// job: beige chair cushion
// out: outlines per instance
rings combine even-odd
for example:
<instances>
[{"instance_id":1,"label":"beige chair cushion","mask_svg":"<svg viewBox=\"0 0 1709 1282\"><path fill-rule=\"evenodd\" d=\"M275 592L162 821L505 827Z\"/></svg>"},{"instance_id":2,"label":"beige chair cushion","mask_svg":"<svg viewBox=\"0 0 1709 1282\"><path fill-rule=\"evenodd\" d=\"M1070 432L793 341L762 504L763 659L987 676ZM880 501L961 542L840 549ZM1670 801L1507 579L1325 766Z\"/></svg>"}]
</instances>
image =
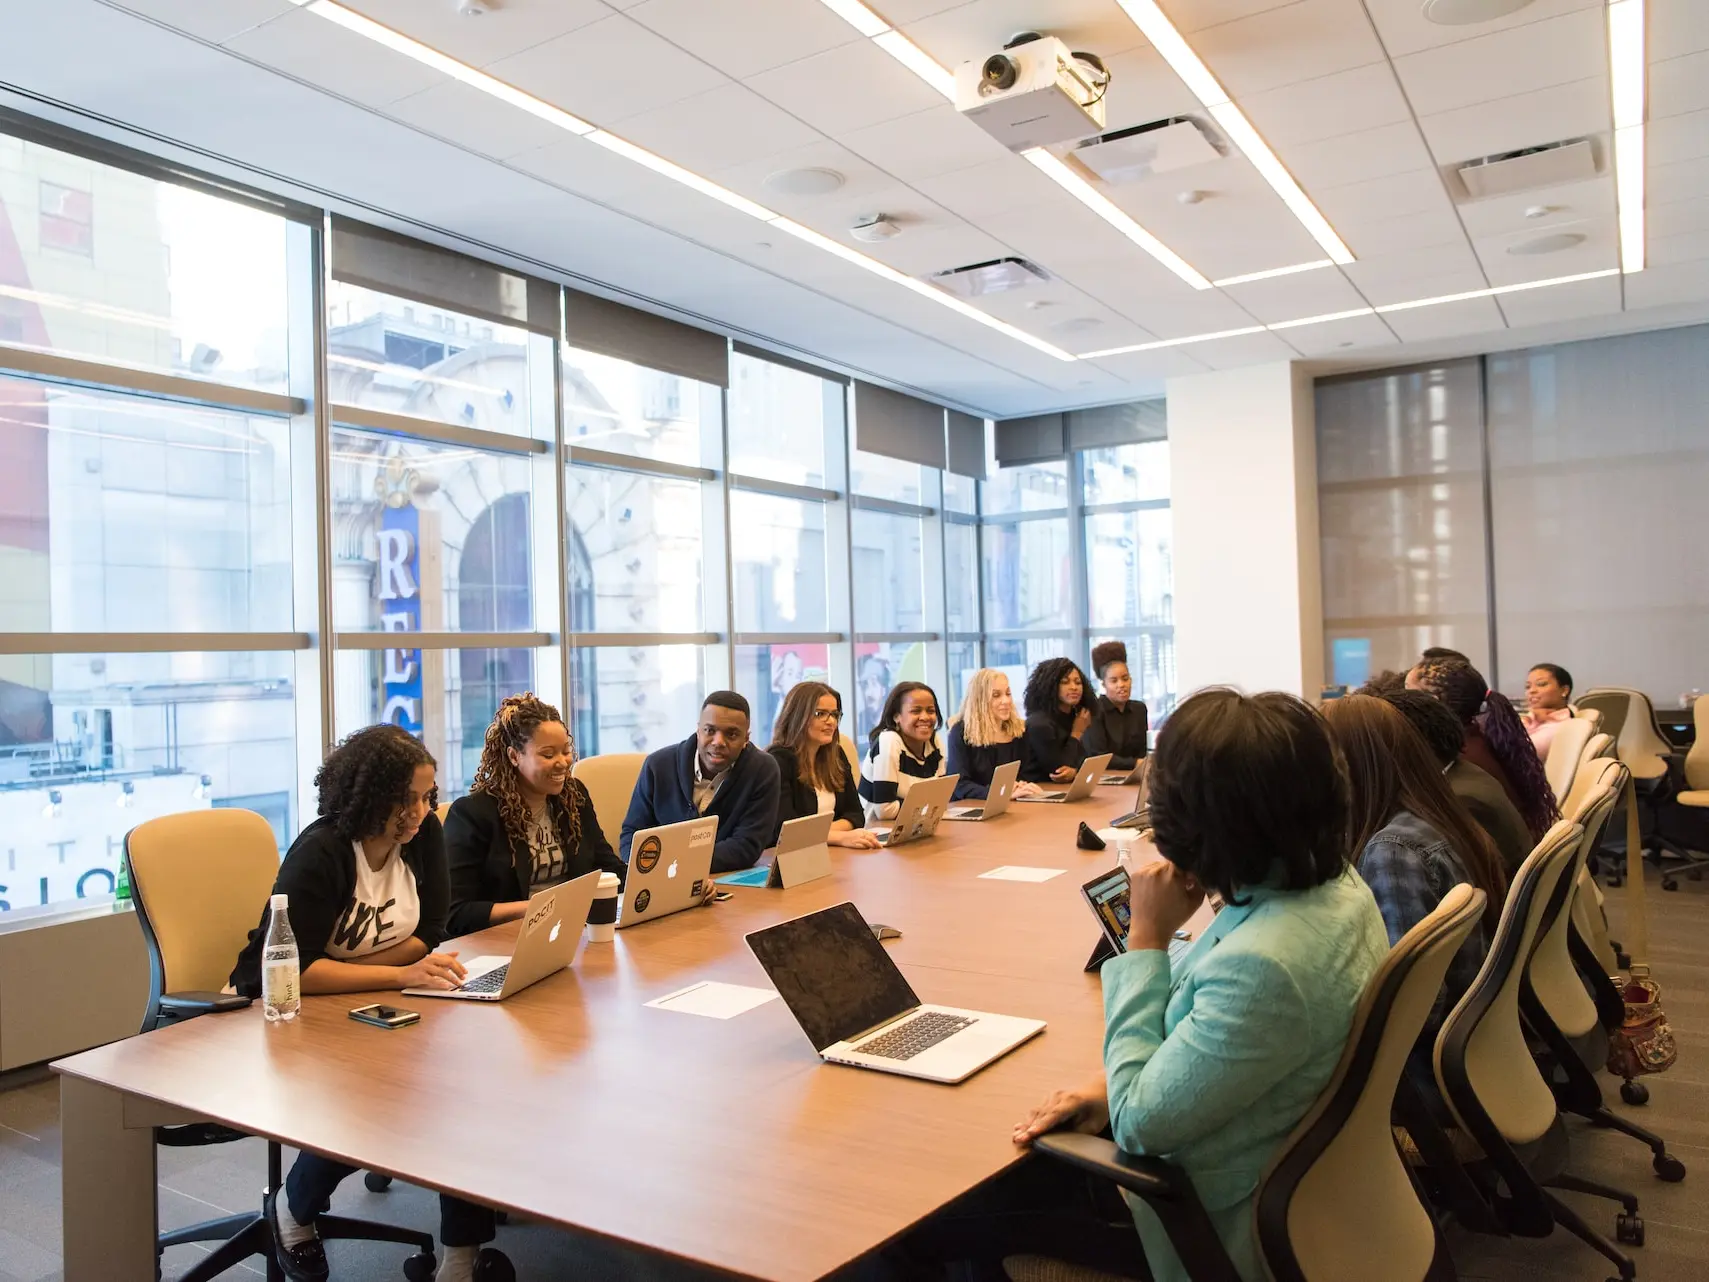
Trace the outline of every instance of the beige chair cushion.
<instances>
[{"instance_id":1,"label":"beige chair cushion","mask_svg":"<svg viewBox=\"0 0 1709 1282\"><path fill-rule=\"evenodd\" d=\"M1695 807L1709 807L1709 790L1692 790L1676 794L1676 799L1681 805Z\"/></svg>"},{"instance_id":2,"label":"beige chair cushion","mask_svg":"<svg viewBox=\"0 0 1709 1282\"><path fill-rule=\"evenodd\" d=\"M1709 696L1700 696L1695 702L1693 709L1695 737L1684 763L1684 775L1689 788L1697 792L1709 791ZM1701 801L1687 801L1681 796L1681 804L1694 805L1709 804Z\"/></svg>"},{"instance_id":3,"label":"beige chair cushion","mask_svg":"<svg viewBox=\"0 0 1709 1282\"><path fill-rule=\"evenodd\" d=\"M1575 717L1558 724L1544 764L1545 774L1558 804L1564 801L1569 792L1587 746L1594 733L1590 721Z\"/></svg>"},{"instance_id":4,"label":"beige chair cushion","mask_svg":"<svg viewBox=\"0 0 1709 1282\"><path fill-rule=\"evenodd\" d=\"M641 753L600 755L578 760L572 770L573 775L588 791L600 823L601 830L614 851L618 849L622 826L645 756Z\"/></svg>"},{"instance_id":5,"label":"beige chair cushion","mask_svg":"<svg viewBox=\"0 0 1709 1282\"><path fill-rule=\"evenodd\" d=\"M850 765L857 786L862 777L860 768L862 758L853 741L846 735L840 735L839 738L845 755Z\"/></svg>"}]
</instances>

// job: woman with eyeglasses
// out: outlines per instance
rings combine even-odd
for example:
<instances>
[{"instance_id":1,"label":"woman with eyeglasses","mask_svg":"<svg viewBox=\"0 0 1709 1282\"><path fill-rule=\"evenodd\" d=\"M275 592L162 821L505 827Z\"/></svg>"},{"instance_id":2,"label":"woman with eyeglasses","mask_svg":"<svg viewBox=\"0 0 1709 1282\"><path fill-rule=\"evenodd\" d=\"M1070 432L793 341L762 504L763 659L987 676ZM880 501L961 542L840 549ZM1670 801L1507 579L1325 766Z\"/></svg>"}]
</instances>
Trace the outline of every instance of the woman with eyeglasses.
<instances>
[{"instance_id":1,"label":"woman with eyeglasses","mask_svg":"<svg viewBox=\"0 0 1709 1282\"><path fill-rule=\"evenodd\" d=\"M778 716L768 751L778 763L780 779L777 833L786 821L827 812L835 815L827 841L830 845L858 849L875 849L881 844L876 836L864 828L864 813L856 787L853 768L838 738L843 713L840 695L822 682L799 682L788 691Z\"/></svg>"}]
</instances>

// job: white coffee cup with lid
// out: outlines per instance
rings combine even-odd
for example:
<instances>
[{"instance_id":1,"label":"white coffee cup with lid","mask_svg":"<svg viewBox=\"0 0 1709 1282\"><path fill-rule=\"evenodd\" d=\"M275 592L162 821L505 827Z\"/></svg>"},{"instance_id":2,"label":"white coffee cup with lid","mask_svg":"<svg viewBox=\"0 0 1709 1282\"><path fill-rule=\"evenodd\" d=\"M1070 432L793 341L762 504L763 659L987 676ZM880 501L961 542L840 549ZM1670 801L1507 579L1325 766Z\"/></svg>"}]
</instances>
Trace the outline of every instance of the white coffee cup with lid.
<instances>
[{"instance_id":1,"label":"white coffee cup with lid","mask_svg":"<svg viewBox=\"0 0 1709 1282\"><path fill-rule=\"evenodd\" d=\"M586 938L588 943L610 943L614 938L621 882L617 875L606 870L601 875L589 912L586 930Z\"/></svg>"}]
</instances>

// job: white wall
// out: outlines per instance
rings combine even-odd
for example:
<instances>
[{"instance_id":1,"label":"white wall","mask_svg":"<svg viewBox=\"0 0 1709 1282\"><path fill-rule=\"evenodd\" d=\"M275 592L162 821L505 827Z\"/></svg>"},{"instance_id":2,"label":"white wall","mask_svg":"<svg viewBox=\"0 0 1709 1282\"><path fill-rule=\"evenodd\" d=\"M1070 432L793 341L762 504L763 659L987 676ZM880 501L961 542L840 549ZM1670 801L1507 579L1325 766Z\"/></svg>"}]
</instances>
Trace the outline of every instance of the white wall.
<instances>
[{"instance_id":1,"label":"white wall","mask_svg":"<svg viewBox=\"0 0 1709 1282\"><path fill-rule=\"evenodd\" d=\"M1323 682L1321 593L1314 416L1311 379L1291 362L1171 379L1167 385L1174 551L1174 617L1179 689L1182 695L1210 684L1232 684L1252 692L1279 688L1316 700Z\"/></svg>"}]
</instances>

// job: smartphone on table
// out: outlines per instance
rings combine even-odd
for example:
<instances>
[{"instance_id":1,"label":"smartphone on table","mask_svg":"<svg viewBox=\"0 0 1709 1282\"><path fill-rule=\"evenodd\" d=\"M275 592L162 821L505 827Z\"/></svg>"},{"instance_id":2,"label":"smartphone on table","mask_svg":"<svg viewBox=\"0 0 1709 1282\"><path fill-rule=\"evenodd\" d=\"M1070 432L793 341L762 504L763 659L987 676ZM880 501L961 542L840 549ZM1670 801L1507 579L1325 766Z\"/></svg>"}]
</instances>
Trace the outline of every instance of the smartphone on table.
<instances>
[{"instance_id":1,"label":"smartphone on table","mask_svg":"<svg viewBox=\"0 0 1709 1282\"><path fill-rule=\"evenodd\" d=\"M357 1021L383 1028L398 1028L419 1022L421 1016L418 1012L381 1004L375 1004L353 1009L349 1012L349 1017Z\"/></svg>"}]
</instances>

